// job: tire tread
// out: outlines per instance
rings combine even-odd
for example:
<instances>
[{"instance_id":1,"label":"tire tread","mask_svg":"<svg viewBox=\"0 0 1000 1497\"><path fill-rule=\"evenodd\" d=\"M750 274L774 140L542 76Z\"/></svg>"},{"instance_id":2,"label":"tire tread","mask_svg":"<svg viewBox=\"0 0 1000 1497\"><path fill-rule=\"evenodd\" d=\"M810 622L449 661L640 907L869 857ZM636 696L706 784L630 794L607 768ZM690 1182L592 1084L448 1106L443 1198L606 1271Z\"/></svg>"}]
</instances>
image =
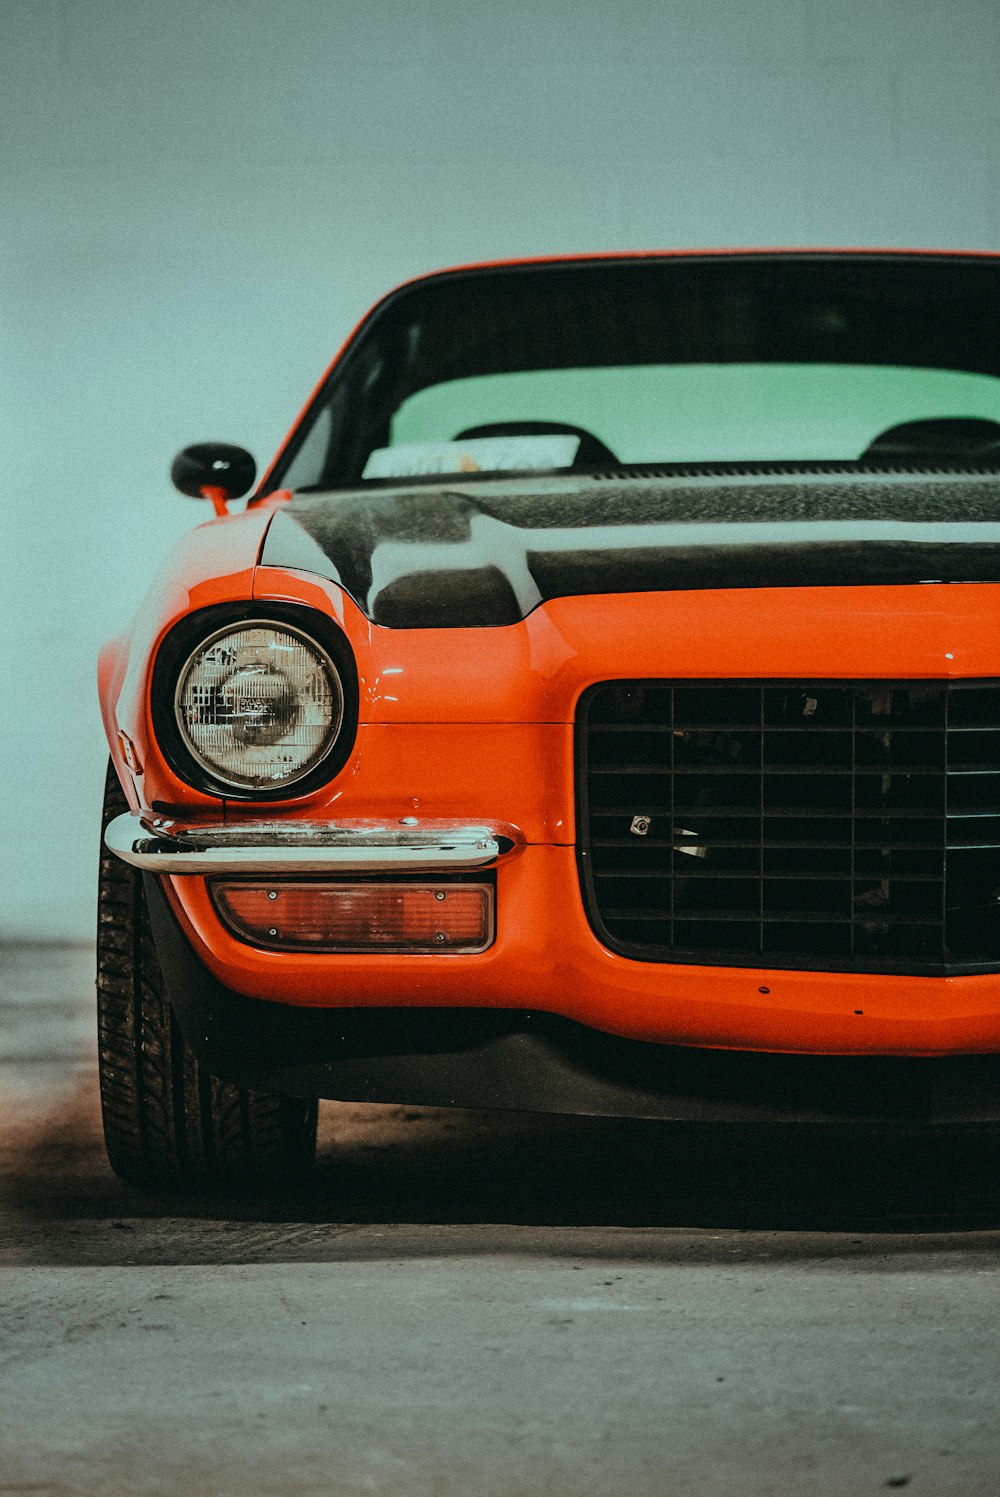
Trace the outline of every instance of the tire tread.
<instances>
[{"instance_id":1,"label":"tire tread","mask_svg":"<svg viewBox=\"0 0 1000 1497\"><path fill-rule=\"evenodd\" d=\"M113 817L129 808L113 767L109 764L105 792L99 878L97 952L98 1054L105 1140L112 1168L129 1183L147 1189L228 1184L284 1184L303 1179L311 1166L315 1149L317 1102L247 1090L208 1073L184 1039L165 993L139 873L109 852L103 844L103 829Z\"/></svg>"}]
</instances>

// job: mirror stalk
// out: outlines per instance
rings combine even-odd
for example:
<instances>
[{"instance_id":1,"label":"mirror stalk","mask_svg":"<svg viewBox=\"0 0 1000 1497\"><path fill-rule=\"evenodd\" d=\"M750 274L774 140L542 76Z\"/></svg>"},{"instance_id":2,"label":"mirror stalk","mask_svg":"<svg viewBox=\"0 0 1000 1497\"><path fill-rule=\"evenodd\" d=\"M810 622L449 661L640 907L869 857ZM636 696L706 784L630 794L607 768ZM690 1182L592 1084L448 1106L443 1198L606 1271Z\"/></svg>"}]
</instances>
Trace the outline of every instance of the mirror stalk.
<instances>
[{"instance_id":1,"label":"mirror stalk","mask_svg":"<svg viewBox=\"0 0 1000 1497\"><path fill-rule=\"evenodd\" d=\"M220 518L229 514L228 503L231 496L225 488L217 485L204 485L200 491L201 497L209 500L212 504L215 515Z\"/></svg>"}]
</instances>

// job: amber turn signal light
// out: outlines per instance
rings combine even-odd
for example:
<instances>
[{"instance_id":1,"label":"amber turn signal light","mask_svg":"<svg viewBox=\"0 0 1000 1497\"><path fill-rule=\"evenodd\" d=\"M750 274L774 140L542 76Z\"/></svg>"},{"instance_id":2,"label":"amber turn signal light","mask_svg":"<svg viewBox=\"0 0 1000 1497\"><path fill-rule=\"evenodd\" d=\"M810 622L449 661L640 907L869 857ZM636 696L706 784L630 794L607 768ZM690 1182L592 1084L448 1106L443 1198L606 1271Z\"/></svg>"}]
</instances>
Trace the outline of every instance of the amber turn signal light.
<instances>
[{"instance_id":1,"label":"amber turn signal light","mask_svg":"<svg viewBox=\"0 0 1000 1497\"><path fill-rule=\"evenodd\" d=\"M336 952L477 953L487 948L494 939L494 892L491 884L286 881L252 883L223 881L212 884L213 900L223 921L237 937L254 945L274 950Z\"/></svg>"}]
</instances>

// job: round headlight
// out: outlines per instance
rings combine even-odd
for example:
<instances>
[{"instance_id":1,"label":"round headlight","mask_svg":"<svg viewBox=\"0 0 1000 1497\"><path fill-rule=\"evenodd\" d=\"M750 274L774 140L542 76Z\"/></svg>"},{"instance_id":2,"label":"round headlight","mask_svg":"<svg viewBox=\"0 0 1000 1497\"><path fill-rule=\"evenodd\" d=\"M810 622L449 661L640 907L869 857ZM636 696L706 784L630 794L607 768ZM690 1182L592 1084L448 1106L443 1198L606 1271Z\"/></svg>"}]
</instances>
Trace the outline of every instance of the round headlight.
<instances>
[{"instance_id":1,"label":"round headlight","mask_svg":"<svg viewBox=\"0 0 1000 1497\"><path fill-rule=\"evenodd\" d=\"M275 789L305 777L325 758L337 740L344 719L344 690L334 661L317 642L285 623L255 621L220 629L197 647L181 670L175 692L175 716L185 746L196 761L219 781L238 789Z\"/></svg>"}]
</instances>

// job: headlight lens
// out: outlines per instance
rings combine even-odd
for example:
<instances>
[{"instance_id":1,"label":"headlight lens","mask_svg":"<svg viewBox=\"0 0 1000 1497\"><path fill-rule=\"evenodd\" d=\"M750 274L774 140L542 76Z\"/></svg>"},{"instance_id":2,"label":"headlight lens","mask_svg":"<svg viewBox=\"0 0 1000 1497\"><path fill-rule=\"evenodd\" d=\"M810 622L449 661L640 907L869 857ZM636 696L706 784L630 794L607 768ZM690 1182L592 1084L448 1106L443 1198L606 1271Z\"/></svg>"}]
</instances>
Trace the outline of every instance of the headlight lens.
<instances>
[{"instance_id":1,"label":"headlight lens","mask_svg":"<svg viewBox=\"0 0 1000 1497\"><path fill-rule=\"evenodd\" d=\"M311 772L334 746L344 719L344 694L340 676L330 656L316 642L285 623L255 621L219 630L199 645L180 672L175 693L176 720L187 749L198 763L218 780L239 789L272 789L298 780Z\"/></svg>"}]
</instances>

